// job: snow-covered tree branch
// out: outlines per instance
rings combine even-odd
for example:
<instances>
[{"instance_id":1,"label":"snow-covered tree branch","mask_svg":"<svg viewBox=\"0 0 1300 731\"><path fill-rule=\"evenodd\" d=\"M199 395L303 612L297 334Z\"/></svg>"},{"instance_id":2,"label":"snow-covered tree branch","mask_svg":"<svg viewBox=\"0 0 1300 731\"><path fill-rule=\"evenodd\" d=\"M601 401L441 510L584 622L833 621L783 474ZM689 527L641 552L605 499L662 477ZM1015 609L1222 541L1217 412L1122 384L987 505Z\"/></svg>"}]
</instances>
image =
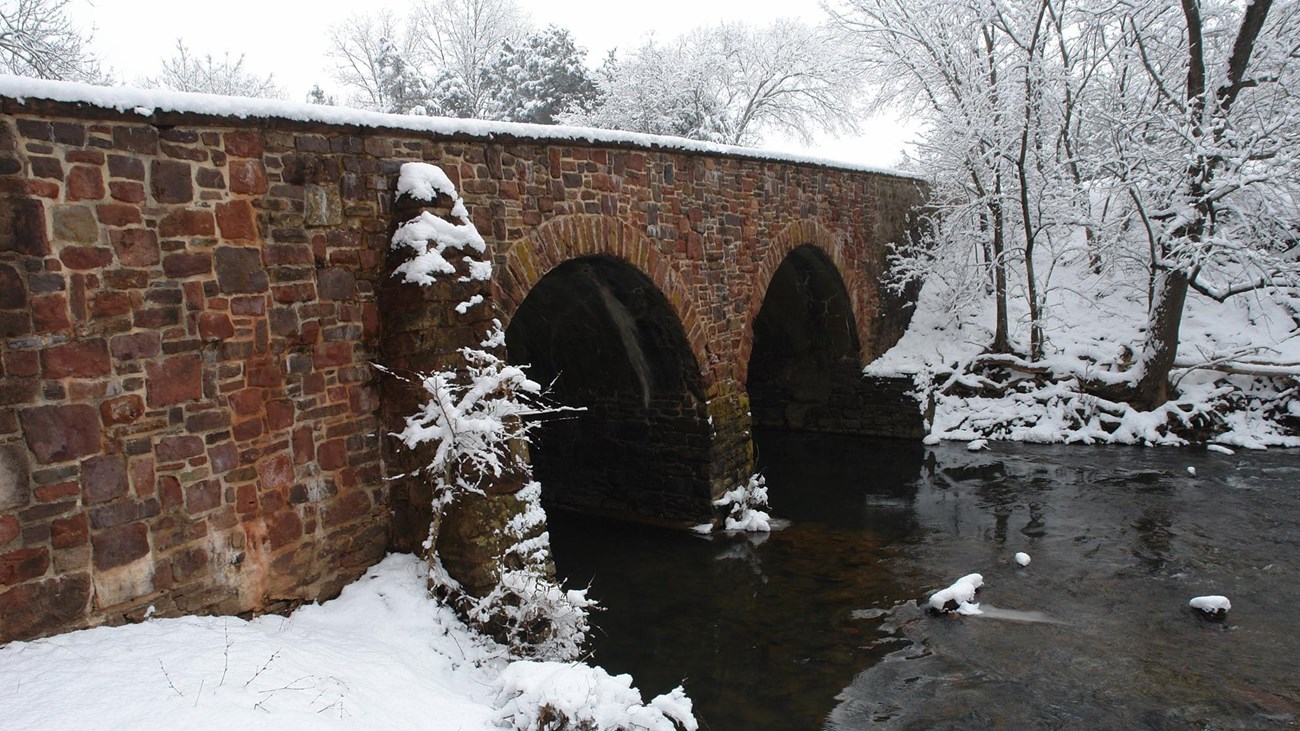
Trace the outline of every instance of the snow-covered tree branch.
<instances>
[{"instance_id":1,"label":"snow-covered tree branch","mask_svg":"<svg viewBox=\"0 0 1300 731\"><path fill-rule=\"evenodd\" d=\"M81 32L71 21L68 11L69 0L0 0L0 73L90 83L107 83L109 78L100 68L100 62L89 48L89 37Z\"/></svg>"}]
</instances>

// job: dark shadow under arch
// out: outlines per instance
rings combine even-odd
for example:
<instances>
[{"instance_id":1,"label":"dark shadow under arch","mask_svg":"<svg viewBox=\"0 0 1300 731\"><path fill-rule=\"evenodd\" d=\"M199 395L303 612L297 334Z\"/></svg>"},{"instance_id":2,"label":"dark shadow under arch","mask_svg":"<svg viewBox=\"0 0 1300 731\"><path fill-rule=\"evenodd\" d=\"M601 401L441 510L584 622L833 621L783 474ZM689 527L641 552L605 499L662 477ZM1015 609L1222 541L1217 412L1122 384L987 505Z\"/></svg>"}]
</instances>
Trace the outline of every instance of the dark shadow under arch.
<instances>
[{"instance_id":1,"label":"dark shadow under arch","mask_svg":"<svg viewBox=\"0 0 1300 731\"><path fill-rule=\"evenodd\" d=\"M865 404L861 402L861 350L851 300L837 268L818 247L805 244L791 251L774 273L753 324L753 344L748 369L747 385L754 426L811 431L857 433Z\"/></svg>"},{"instance_id":2,"label":"dark shadow under arch","mask_svg":"<svg viewBox=\"0 0 1300 731\"><path fill-rule=\"evenodd\" d=\"M584 407L584 411L545 421L535 434L532 460L547 505L626 517L698 522L710 517L709 464L711 438L700 370L681 326L667 300L648 278L627 262L612 257L592 256L569 260L555 267L538 281L514 313L506 334L510 362L528 366L529 377L551 388L551 399L566 406Z\"/></svg>"}]
</instances>

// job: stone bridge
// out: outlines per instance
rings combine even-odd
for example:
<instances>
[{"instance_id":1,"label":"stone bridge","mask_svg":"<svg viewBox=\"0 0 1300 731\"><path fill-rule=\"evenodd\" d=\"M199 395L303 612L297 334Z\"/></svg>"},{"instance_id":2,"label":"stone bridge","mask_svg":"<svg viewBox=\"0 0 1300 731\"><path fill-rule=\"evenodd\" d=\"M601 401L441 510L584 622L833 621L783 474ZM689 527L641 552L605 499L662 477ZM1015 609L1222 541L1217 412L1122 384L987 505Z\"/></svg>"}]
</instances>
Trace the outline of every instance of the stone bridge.
<instances>
[{"instance_id":1,"label":"stone bridge","mask_svg":"<svg viewBox=\"0 0 1300 731\"><path fill-rule=\"evenodd\" d=\"M139 618L150 605L160 614L269 611L332 595L390 548L412 550L428 531L427 487L407 476L414 459L382 437L413 409L415 394L398 380L379 381L371 361L404 372L454 362L456 348L474 343L491 315L506 323L508 356L551 387L554 399L587 411L542 425L532 457L550 505L680 524L712 518L712 500L753 471L750 431L756 426L915 437L921 424L903 384L863 380L859 369L896 341L906 324L905 304L882 288L887 244L903 237L920 196L914 179L653 138L564 139L552 128L422 120L270 103L236 112L208 100L32 82L0 89L0 596L0 641ZM386 276L399 261L386 247L393 228L413 211L393 194L397 171L406 160L436 163L456 182L475 223L491 247L497 274L483 292L493 305L461 316L450 306L472 292L464 283L421 289ZM455 520L447 535L472 567L490 541L490 515Z\"/></svg>"}]
</instances>

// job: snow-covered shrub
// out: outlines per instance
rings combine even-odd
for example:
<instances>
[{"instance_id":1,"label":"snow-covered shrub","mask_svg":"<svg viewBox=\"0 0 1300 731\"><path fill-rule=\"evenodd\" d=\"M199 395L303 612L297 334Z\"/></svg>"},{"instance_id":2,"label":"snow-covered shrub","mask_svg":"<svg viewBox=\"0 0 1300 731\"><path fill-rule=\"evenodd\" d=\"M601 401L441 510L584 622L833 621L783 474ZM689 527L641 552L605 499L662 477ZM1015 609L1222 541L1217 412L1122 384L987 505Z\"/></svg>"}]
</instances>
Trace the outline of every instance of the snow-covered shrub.
<instances>
[{"instance_id":1,"label":"snow-covered shrub","mask_svg":"<svg viewBox=\"0 0 1300 731\"><path fill-rule=\"evenodd\" d=\"M591 605L583 590L565 591L555 582L538 483L532 481L526 446L537 416L558 410L545 405L541 387L498 355L505 343L501 322L495 319L479 346L460 350L465 365L420 375L418 380L428 397L416 413L406 417L404 429L395 435L407 448L432 447L432 454L422 469L432 486L433 518L425 545L431 591L457 607L474 626L504 642L514 656L572 660L578 657L588 629L586 614ZM492 263L483 257L487 250L452 182L439 167L423 163L405 163L398 180L398 194L433 203L440 196L451 198L450 221L426 211L397 229L392 246L410 248L415 254L395 270L395 275L422 286L430 286L444 276L457 275L460 282L490 280ZM522 508L505 527L509 544L497 561L497 584L484 596L472 596L443 569L435 548L440 519L450 504L468 493L482 495L486 484L502 479L521 480L526 484L515 496ZM473 295L455 308L462 314L484 302L482 295Z\"/></svg>"},{"instance_id":2,"label":"snow-covered shrub","mask_svg":"<svg viewBox=\"0 0 1300 731\"><path fill-rule=\"evenodd\" d=\"M771 516L765 511L768 507L768 495L765 479L761 474L752 474L747 482L729 491L713 504L719 507L731 507L724 523L724 528L729 531L765 532L770 531Z\"/></svg>"},{"instance_id":3,"label":"snow-covered shrub","mask_svg":"<svg viewBox=\"0 0 1300 731\"><path fill-rule=\"evenodd\" d=\"M547 731L563 729L578 731L697 731L698 725L692 711L692 703L680 686L645 703L628 674L611 676L601 668L584 665L558 665L554 663L514 662L504 670L499 680L500 724L518 731Z\"/></svg>"}]
</instances>

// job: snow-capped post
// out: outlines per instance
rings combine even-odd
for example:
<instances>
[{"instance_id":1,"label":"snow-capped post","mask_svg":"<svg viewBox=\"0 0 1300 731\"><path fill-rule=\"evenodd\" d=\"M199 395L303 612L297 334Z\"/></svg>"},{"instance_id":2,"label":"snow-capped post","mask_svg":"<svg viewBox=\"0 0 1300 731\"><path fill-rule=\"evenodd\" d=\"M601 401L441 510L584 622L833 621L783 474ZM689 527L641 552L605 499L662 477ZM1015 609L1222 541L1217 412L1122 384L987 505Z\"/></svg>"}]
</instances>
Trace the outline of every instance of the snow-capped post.
<instances>
[{"instance_id":1,"label":"snow-capped post","mask_svg":"<svg viewBox=\"0 0 1300 731\"><path fill-rule=\"evenodd\" d=\"M429 561L429 590L455 607L471 623L508 645L518 656L568 660L578 657L587 630L586 609L591 605L583 591L563 591L555 580L539 485L532 480L526 444L536 417L558 410L543 403L541 387L502 358L506 338L500 320L491 316L490 285L492 273L491 255L450 178L438 167L424 163L404 163L397 184L398 211L407 214L415 202L418 213L398 226L390 241L393 279L424 288L450 288L449 312L437 315L460 326L455 333L422 331L417 337L454 340L459 335L463 347L444 342L424 349L422 361L403 360L405 370L381 368L419 391L419 408L402 416L400 430L391 435L409 452L401 462L429 488L430 517L422 554Z\"/></svg>"}]
</instances>

